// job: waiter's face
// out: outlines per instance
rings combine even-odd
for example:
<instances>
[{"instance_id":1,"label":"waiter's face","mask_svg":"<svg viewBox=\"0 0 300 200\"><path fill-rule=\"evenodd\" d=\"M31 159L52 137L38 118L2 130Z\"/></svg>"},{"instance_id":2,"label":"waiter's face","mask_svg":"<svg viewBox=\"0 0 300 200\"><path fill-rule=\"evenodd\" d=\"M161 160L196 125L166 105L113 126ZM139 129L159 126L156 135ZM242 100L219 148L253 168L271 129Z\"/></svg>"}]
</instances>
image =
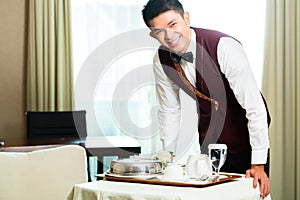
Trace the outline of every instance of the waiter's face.
<instances>
[{"instance_id":1,"label":"waiter's face","mask_svg":"<svg viewBox=\"0 0 300 200\"><path fill-rule=\"evenodd\" d=\"M156 39L164 46L168 48L172 51L178 53L185 53L188 49L191 37L190 21L189 17L189 13L185 12L183 17L179 12L172 10L164 12L154 18L150 21L151 29L150 35Z\"/></svg>"}]
</instances>

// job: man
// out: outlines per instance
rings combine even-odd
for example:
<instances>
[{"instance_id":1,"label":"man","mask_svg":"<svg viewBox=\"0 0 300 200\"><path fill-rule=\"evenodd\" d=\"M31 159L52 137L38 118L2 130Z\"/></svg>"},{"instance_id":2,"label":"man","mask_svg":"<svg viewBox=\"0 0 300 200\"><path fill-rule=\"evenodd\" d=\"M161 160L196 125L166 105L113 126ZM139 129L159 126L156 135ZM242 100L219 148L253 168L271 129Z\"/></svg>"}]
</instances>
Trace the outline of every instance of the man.
<instances>
[{"instance_id":1,"label":"man","mask_svg":"<svg viewBox=\"0 0 300 200\"><path fill-rule=\"evenodd\" d=\"M199 124L198 128L201 150L206 151L208 143L225 143L228 147L228 153L226 161L222 168L223 171L241 173L246 173L247 177L254 177L253 185L255 188L260 181L260 193L263 198L270 193L270 183L267 175L268 171L268 151L269 147L268 126L270 120L268 111L263 98L257 86L245 54L240 43L232 37L217 31L190 27L190 17L188 12L185 12L179 0L149 0L142 12L144 21L151 31L149 35L159 41L161 45L154 58L154 70L160 107L159 111L160 133L164 149L175 152L180 120L180 111L179 88L183 89L187 93L196 101L198 108Z\"/></svg>"}]
</instances>

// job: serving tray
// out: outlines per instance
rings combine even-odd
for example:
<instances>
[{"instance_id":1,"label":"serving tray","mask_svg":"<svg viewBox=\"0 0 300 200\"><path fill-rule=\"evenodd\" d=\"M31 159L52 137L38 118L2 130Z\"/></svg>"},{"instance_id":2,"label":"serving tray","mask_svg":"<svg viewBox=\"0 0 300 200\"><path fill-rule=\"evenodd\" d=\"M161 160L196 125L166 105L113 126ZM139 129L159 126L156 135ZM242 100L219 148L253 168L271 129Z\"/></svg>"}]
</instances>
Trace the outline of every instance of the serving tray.
<instances>
[{"instance_id":1,"label":"serving tray","mask_svg":"<svg viewBox=\"0 0 300 200\"><path fill-rule=\"evenodd\" d=\"M183 187L198 187L196 188L206 187L231 181L233 181L237 179L243 177L240 175L224 174L220 174L220 178L216 180L206 181L199 181L194 179L174 180L167 180L161 179L158 177L150 177L149 179L134 177L116 176L112 174L106 173L105 174L95 175L99 178L104 178L105 180L112 181L126 182L135 183L151 184L158 185L176 186Z\"/></svg>"}]
</instances>

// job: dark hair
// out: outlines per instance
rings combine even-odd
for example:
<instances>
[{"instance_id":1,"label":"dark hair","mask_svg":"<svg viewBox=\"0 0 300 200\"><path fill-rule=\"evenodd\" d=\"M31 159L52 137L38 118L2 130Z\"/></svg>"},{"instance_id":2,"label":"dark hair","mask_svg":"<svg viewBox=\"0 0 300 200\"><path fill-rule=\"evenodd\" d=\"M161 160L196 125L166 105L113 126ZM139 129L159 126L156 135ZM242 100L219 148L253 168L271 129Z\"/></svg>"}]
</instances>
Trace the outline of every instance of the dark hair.
<instances>
[{"instance_id":1,"label":"dark hair","mask_svg":"<svg viewBox=\"0 0 300 200\"><path fill-rule=\"evenodd\" d=\"M172 10L174 10L181 14L183 17L184 13L184 10L182 4L177 0L149 0L147 4L145 5L143 10L142 11L143 18L145 23L149 28L150 26L149 21L156 17L160 14L167 11Z\"/></svg>"}]
</instances>

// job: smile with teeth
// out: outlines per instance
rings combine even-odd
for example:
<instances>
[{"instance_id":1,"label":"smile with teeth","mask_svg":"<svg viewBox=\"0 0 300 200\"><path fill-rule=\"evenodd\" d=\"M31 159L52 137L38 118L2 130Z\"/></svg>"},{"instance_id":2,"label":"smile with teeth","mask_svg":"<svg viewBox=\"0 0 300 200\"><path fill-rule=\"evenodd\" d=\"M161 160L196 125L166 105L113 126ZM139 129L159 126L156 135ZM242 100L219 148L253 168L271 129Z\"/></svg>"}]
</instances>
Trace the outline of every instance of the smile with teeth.
<instances>
[{"instance_id":1,"label":"smile with teeth","mask_svg":"<svg viewBox=\"0 0 300 200\"><path fill-rule=\"evenodd\" d=\"M175 40L171 40L167 41L167 44L172 46L173 45L177 43L179 41L180 37L179 35L176 39L175 37Z\"/></svg>"}]
</instances>

